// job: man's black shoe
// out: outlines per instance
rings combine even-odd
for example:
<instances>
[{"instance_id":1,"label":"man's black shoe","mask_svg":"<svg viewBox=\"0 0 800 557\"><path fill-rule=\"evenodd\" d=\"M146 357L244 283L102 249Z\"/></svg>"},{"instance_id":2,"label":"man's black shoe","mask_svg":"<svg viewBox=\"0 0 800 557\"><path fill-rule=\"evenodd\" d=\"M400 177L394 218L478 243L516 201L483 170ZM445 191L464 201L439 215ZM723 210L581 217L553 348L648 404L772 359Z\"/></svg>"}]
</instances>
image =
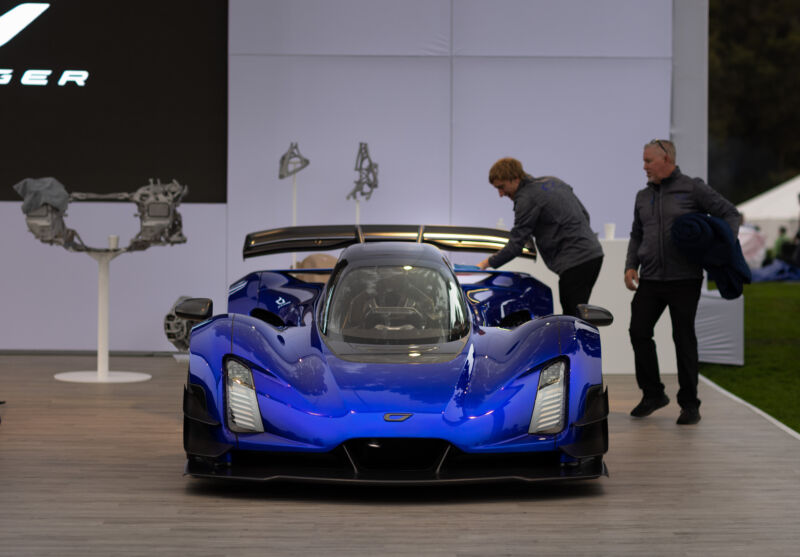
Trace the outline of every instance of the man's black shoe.
<instances>
[{"instance_id":1,"label":"man's black shoe","mask_svg":"<svg viewBox=\"0 0 800 557\"><path fill-rule=\"evenodd\" d=\"M696 424L700 421L701 417L697 408L683 408L681 411L676 423L680 425L691 425Z\"/></svg>"},{"instance_id":2,"label":"man's black shoe","mask_svg":"<svg viewBox=\"0 0 800 557\"><path fill-rule=\"evenodd\" d=\"M643 398L639 404L630 412L630 415L636 417L645 417L651 414L656 410L665 406L669 403L669 398L663 393L660 398Z\"/></svg>"}]
</instances>

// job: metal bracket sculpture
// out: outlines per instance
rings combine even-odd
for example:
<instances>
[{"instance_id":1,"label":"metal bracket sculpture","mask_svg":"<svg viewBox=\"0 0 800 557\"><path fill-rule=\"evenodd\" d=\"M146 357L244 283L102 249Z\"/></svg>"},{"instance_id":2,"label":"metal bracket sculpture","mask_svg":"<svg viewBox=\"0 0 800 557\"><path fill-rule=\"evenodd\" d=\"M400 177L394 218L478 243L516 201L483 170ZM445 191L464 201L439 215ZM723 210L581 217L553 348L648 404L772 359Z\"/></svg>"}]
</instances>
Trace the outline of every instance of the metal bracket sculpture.
<instances>
[{"instance_id":1,"label":"metal bracket sculpture","mask_svg":"<svg viewBox=\"0 0 800 557\"><path fill-rule=\"evenodd\" d=\"M297 222L297 181L296 174L301 170L310 164L310 160L300 155L297 142L291 142L288 151L281 156L280 161L279 178L283 179L289 176L293 176L292 199L292 226L296 226ZM292 266L296 265L296 254L292 253Z\"/></svg>"},{"instance_id":2,"label":"metal bracket sculpture","mask_svg":"<svg viewBox=\"0 0 800 557\"><path fill-rule=\"evenodd\" d=\"M124 252L144 250L153 245L170 245L187 242L182 232L182 219L176 208L189 189L175 181L165 184L151 180L149 184L132 193L112 193L108 194L78 193L68 194L63 185L53 178L27 178L13 187L23 198L22 210L25 214L27 227L39 241L53 245L60 245L69 251L86 253L98 262L98 343L96 372L80 371L55 374L56 379L77 382L136 382L150 379L151 375L137 372L109 371L108 325L109 297L109 262ZM117 235L108 236L108 248L93 248L86 245L75 231L66 227L64 220L68 203L72 200L114 200L133 201L137 206L141 229L126 248L119 248Z\"/></svg>"},{"instance_id":3,"label":"metal bracket sculpture","mask_svg":"<svg viewBox=\"0 0 800 557\"><path fill-rule=\"evenodd\" d=\"M359 150L355 165L355 169L359 174L358 178L355 182L355 186L345 199L354 199L358 202L358 195L360 195L369 201L373 191L378 187L378 164L373 162L370 157L367 143L361 142L359 145Z\"/></svg>"},{"instance_id":4,"label":"metal bracket sculpture","mask_svg":"<svg viewBox=\"0 0 800 557\"><path fill-rule=\"evenodd\" d=\"M300 155L297 142L292 142L287 152L282 155L280 159L279 178L283 179L298 172L310 164L310 160Z\"/></svg>"},{"instance_id":5,"label":"metal bracket sculpture","mask_svg":"<svg viewBox=\"0 0 800 557\"><path fill-rule=\"evenodd\" d=\"M66 227L64 220L68 201L101 200L112 200L131 201L137 204L138 212L134 215L140 219L140 230L127 247L111 250L118 253L144 250L153 245L171 245L187 242L182 232L182 219L176 208L188 191L188 187L173 181L167 184L150 180L150 184L142 187L132 193L117 193L101 194L76 192L69 194L56 179L33 179L29 178L15 185L14 189L24 198L23 207L28 228L39 241L53 245L60 245L69 251L82 252L107 252L110 248L94 248L86 245L75 230ZM66 198L63 202L55 204L40 195L42 190L35 187L42 185L61 197L65 194Z\"/></svg>"}]
</instances>

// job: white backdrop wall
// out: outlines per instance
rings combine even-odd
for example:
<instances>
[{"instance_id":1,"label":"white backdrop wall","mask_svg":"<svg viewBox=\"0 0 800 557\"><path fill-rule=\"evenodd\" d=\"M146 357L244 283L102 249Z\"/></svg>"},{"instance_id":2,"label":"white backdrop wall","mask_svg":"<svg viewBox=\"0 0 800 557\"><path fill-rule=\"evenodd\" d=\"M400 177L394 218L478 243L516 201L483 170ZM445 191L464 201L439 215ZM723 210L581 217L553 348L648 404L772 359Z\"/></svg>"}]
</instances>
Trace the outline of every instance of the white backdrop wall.
<instances>
[{"instance_id":1,"label":"white backdrop wall","mask_svg":"<svg viewBox=\"0 0 800 557\"><path fill-rule=\"evenodd\" d=\"M228 204L224 205L181 205L188 244L121 256L111 262L111 350L152 351L172 350L162 331L162 318L178 295L213 296L217 309L225 308L225 287L252 269L290 265L289 254L243 261L240 253L246 232L291 224L292 179L278 180L279 159L293 141L312 163L297 175L299 225L355 222L355 202L345 199L358 175L354 169L359 142L368 142L373 161L379 164L379 186L370 200L360 202L360 223L411 223L495 226L501 218L508 228L512 223L512 204L498 197L487 183L488 168L501 156L517 156L532 175L554 174L571 183L591 214L594 230L602 231L604 222L616 222L618 236L628 236L634 192L644 185L640 146L653 137L667 137L675 125L672 105L673 45L681 30L672 28L677 6L706 18L707 3L664 0L495 0L230 0ZM96 346L96 263L87 256L40 244L26 229L18 203L0 203L0 258L3 278L0 299L6 318L0 320L0 350L93 350ZM91 227L99 245L125 221L131 234L121 233L123 245L136 229L133 204L73 204L67 223L82 234Z\"/></svg>"},{"instance_id":2,"label":"white backdrop wall","mask_svg":"<svg viewBox=\"0 0 800 557\"><path fill-rule=\"evenodd\" d=\"M488 168L501 156L515 156L535 175L554 174L571 183L591 214L597 232L605 222L616 222L622 235L630 229L633 192L642 185L641 146L652 137L670 135L672 60L672 0L537 1L419 0L400 2L392 0L236 0L231 2L230 75L230 208L228 266L236 275L264 265L290 265L289 254L245 263L240 259L241 239L249 231L291 224L292 180L278 180L278 158L294 141L312 164L297 175L299 203L297 224L354 223L356 215L355 201L345 199L357 176L354 168L359 142L368 142L372 158L379 166L379 186L370 200L360 203L360 223L405 223L495 226L501 218L507 227L514 223L511 204L498 198L487 182Z\"/></svg>"},{"instance_id":3,"label":"white backdrop wall","mask_svg":"<svg viewBox=\"0 0 800 557\"><path fill-rule=\"evenodd\" d=\"M62 248L41 243L27 230L20 203L0 203L0 275L0 305L3 309L0 321L0 350L97 350L97 262L85 254L68 252ZM110 262L109 348L118 351L157 351L174 350L163 333L163 318L179 295L209 296L214 298L216 307L225 307L226 271L219 263L225 255L225 206L218 204L195 204L178 208L183 217L183 230L190 242L182 245L151 248L145 251L121 255ZM102 248L108 245L108 234L120 235L120 246L126 246L139 229L134 203L72 203L67 210L66 225L76 230L87 245Z\"/></svg>"}]
</instances>

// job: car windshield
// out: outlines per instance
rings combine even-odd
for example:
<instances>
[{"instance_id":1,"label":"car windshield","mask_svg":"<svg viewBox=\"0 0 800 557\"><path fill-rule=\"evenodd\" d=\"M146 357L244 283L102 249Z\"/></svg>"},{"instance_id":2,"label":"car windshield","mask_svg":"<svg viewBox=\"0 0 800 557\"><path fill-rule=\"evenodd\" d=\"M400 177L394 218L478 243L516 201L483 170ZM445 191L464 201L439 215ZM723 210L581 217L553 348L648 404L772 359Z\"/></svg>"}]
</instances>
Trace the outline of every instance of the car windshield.
<instances>
[{"instance_id":1,"label":"car windshield","mask_svg":"<svg viewBox=\"0 0 800 557\"><path fill-rule=\"evenodd\" d=\"M408 345L425 345L450 343L464 337L470 329L461 289L454 276L444 274L442 270L430 267L406 265L381 265L345 268L342 273L330 286L321 317L322 332L328 340L342 347L340 343L367 345L360 351L375 352L375 345L393 345L408 353Z\"/></svg>"}]
</instances>

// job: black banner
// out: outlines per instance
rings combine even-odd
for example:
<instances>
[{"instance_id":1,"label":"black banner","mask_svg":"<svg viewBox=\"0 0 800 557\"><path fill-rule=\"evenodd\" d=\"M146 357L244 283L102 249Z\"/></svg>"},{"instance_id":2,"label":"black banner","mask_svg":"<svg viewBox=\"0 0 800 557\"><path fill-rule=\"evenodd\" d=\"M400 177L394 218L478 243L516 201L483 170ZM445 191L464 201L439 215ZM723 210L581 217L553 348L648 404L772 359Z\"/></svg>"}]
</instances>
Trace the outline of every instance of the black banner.
<instances>
[{"instance_id":1,"label":"black banner","mask_svg":"<svg viewBox=\"0 0 800 557\"><path fill-rule=\"evenodd\" d=\"M11 186L25 178L53 176L71 192L131 192L155 179L167 182L174 179L190 188L184 203L226 203L227 155L227 86L228 0L52 0L40 2L0 0L0 201L22 201Z\"/></svg>"}]
</instances>

